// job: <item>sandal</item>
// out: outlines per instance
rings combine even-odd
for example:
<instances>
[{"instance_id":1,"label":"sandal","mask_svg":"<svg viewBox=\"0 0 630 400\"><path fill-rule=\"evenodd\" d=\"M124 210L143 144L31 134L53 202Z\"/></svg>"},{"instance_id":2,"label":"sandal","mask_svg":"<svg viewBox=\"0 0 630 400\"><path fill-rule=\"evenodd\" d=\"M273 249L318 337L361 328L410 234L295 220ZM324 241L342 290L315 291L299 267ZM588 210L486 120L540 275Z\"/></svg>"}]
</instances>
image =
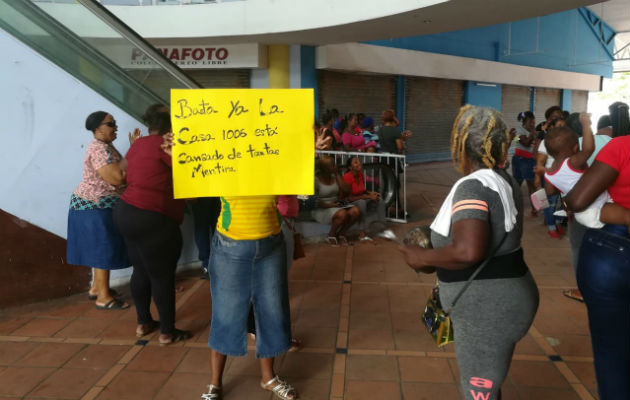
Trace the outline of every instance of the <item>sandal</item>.
<instances>
[{"instance_id":1,"label":"sandal","mask_svg":"<svg viewBox=\"0 0 630 400\"><path fill-rule=\"evenodd\" d=\"M128 303L122 301L117 299L112 299L104 305L102 305L96 304L96 309L103 310L122 310L126 309L130 307Z\"/></svg>"},{"instance_id":2,"label":"sandal","mask_svg":"<svg viewBox=\"0 0 630 400\"><path fill-rule=\"evenodd\" d=\"M159 342L160 346L164 346L172 344L181 341L189 339L193 336L192 335L190 331L186 331L177 329L174 329L169 338L165 339L161 337L159 338Z\"/></svg>"},{"instance_id":3,"label":"sandal","mask_svg":"<svg viewBox=\"0 0 630 400\"><path fill-rule=\"evenodd\" d=\"M273 393L278 399L287 400L293 400L298 398L297 391L293 387L276 375L276 376L266 383L261 382L260 384L262 389L273 392Z\"/></svg>"},{"instance_id":4,"label":"sandal","mask_svg":"<svg viewBox=\"0 0 630 400\"><path fill-rule=\"evenodd\" d=\"M117 291L113 289L109 289L110 295L113 297L119 297L120 295ZM88 300L94 301L95 300L99 297L98 296L97 294L90 294L88 291Z\"/></svg>"},{"instance_id":5,"label":"sandal","mask_svg":"<svg viewBox=\"0 0 630 400\"><path fill-rule=\"evenodd\" d=\"M337 238L333 236L328 236L326 240L327 243L333 246L338 246L339 244Z\"/></svg>"},{"instance_id":6,"label":"sandal","mask_svg":"<svg viewBox=\"0 0 630 400\"><path fill-rule=\"evenodd\" d=\"M156 330L160 327L160 325L159 321L154 321L154 320L146 324L141 324L136 330L136 337L140 338L154 332Z\"/></svg>"},{"instance_id":7,"label":"sandal","mask_svg":"<svg viewBox=\"0 0 630 400\"><path fill-rule=\"evenodd\" d=\"M563 291L563 295L568 298L584 303L584 301L583 297L578 289L567 289Z\"/></svg>"},{"instance_id":8,"label":"sandal","mask_svg":"<svg viewBox=\"0 0 630 400\"><path fill-rule=\"evenodd\" d=\"M208 389L208 392L201 395L201 399L204 400L221 400L223 399L222 394L222 388L218 386L214 385L210 384L212 385L207 385Z\"/></svg>"},{"instance_id":9,"label":"sandal","mask_svg":"<svg viewBox=\"0 0 630 400\"><path fill-rule=\"evenodd\" d=\"M302 347L302 343L299 339L293 338L292 338L290 342L291 347L286 351L289 352L295 352L299 351Z\"/></svg>"}]
</instances>

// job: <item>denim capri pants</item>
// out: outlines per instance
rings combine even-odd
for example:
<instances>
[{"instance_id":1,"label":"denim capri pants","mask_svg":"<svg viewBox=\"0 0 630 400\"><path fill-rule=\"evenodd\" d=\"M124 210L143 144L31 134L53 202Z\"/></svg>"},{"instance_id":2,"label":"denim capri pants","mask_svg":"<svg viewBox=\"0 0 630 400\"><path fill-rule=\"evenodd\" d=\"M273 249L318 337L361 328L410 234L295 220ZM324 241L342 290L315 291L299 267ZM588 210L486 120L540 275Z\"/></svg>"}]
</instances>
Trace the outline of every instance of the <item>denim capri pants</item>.
<instances>
[{"instance_id":1,"label":"denim capri pants","mask_svg":"<svg viewBox=\"0 0 630 400\"><path fill-rule=\"evenodd\" d=\"M253 305L256 328L256 358L273 358L286 352L290 346L290 314L285 243L281 233L257 240L234 240L216 231L212 241L211 256L209 265L210 285L212 301L212 317L208 346L221 354L232 356L243 356L247 354L247 322L250 305Z\"/></svg>"},{"instance_id":2,"label":"denim capri pants","mask_svg":"<svg viewBox=\"0 0 630 400\"><path fill-rule=\"evenodd\" d=\"M524 180L529 181L534 180L535 176L533 170L535 166L535 160L532 158L525 158L515 155L512 159L512 174L515 179L520 182Z\"/></svg>"}]
</instances>

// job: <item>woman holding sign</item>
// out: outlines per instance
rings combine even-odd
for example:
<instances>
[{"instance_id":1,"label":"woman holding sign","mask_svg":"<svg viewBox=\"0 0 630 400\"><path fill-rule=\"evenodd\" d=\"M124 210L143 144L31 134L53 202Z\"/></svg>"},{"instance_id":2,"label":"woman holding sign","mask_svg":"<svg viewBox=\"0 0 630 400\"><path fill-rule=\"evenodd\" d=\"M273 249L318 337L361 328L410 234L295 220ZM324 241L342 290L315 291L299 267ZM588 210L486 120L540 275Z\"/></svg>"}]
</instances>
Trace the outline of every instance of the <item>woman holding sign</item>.
<instances>
[{"instance_id":1,"label":"woman holding sign","mask_svg":"<svg viewBox=\"0 0 630 400\"><path fill-rule=\"evenodd\" d=\"M247 354L247 321L249 309L253 306L256 328L256 355L260 363L262 388L272 392L280 399L292 400L297 398L297 391L275 373L273 367L274 357L286 353L291 345L290 318L286 252L277 207L276 196L251 196L247 197L221 197L222 208L215 234L213 238L209 268L213 308L209 342L212 377L208 392L201 397L206 400L222 399L222 378L227 356L243 356Z\"/></svg>"}]
</instances>

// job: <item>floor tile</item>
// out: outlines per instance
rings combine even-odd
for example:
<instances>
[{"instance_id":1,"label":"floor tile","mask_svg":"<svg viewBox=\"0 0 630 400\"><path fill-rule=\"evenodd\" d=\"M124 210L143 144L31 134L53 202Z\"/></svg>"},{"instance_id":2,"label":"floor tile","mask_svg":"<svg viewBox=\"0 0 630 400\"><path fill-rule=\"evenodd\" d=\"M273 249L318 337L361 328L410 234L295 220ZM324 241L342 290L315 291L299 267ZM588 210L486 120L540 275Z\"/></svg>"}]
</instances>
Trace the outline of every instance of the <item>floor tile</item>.
<instances>
[{"instance_id":1,"label":"floor tile","mask_svg":"<svg viewBox=\"0 0 630 400\"><path fill-rule=\"evenodd\" d=\"M398 364L396 357L390 356L374 356L348 355L346 363L346 378L352 380L379 381L397 381L399 377Z\"/></svg>"},{"instance_id":2,"label":"floor tile","mask_svg":"<svg viewBox=\"0 0 630 400\"><path fill-rule=\"evenodd\" d=\"M576 400L581 399L574 390L570 389L549 388L537 387L517 386L517 390L521 399L524 400Z\"/></svg>"},{"instance_id":3,"label":"floor tile","mask_svg":"<svg viewBox=\"0 0 630 400\"><path fill-rule=\"evenodd\" d=\"M169 374L165 372L156 372L134 371L123 370L100 394L96 399L103 400L129 400L152 399L168 378Z\"/></svg>"},{"instance_id":4,"label":"floor tile","mask_svg":"<svg viewBox=\"0 0 630 400\"><path fill-rule=\"evenodd\" d=\"M400 369L400 377L403 382L425 382L448 383L456 383L453 376L447 359L416 357L398 357Z\"/></svg>"},{"instance_id":5,"label":"floor tile","mask_svg":"<svg viewBox=\"0 0 630 400\"><path fill-rule=\"evenodd\" d=\"M131 347L130 346L106 345L91 345L78 352L68 363L64 364L66 368L84 368L105 369L109 368L118 362Z\"/></svg>"},{"instance_id":6,"label":"floor tile","mask_svg":"<svg viewBox=\"0 0 630 400\"><path fill-rule=\"evenodd\" d=\"M339 304L335 310L317 309L301 309L297 317L294 322L295 325L301 327L320 327L337 328L339 321Z\"/></svg>"},{"instance_id":7,"label":"floor tile","mask_svg":"<svg viewBox=\"0 0 630 400\"><path fill-rule=\"evenodd\" d=\"M182 360L177 367L176 372L189 373L200 373L210 375L210 353L209 349L203 349L191 348L185 355ZM229 360L232 358L228 358Z\"/></svg>"},{"instance_id":8,"label":"floor tile","mask_svg":"<svg viewBox=\"0 0 630 400\"><path fill-rule=\"evenodd\" d=\"M17 329L23 326L30 321L30 318L23 318L17 317L19 318L4 318L0 319L0 335L6 335L10 334Z\"/></svg>"},{"instance_id":9,"label":"floor tile","mask_svg":"<svg viewBox=\"0 0 630 400\"><path fill-rule=\"evenodd\" d=\"M328 348L334 348L336 343L337 329L328 327L306 327L301 325L293 330L293 336L302 342L303 347Z\"/></svg>"},{"instance_id":10,"label":"floor tile","mask_svg":"<svg viewBox=\"0 0 630 400\"><path fill-rule=\"evenodd\" d=\"M446 383L428 383L404 382L402 385L404 399L423 400L459 400L460 398L457 384L453 383L450 384Z\"/></svg>"},{"instance_id":11,"label":"floor tile","mask_svg":"<svg viewBox=\"0 0 630 400\"><path fill-rule=\"evenodd\" d=\"M224 377L223 383L224 393L224 400L238 400L242 399L253 400L268 400L272 399L272 394L260 388L260 375L256 376L246 376L230 375Z\"/></svg>"},{"instance_id":12,"label":"floor tile","mask_svg":"<svg viewBox=\"0 0 630 400\"><path fill-rule=\"evenodd\" d=\"M394 349L394 343L392 330L387 328L379 330L366 330L352 329L351 327L349 334L349 347L353 349Z\"/></svg>"},{"instance_id":13,"label":"floor tile","mask_svg":"<svg viewBox=\"0 0 630 400\"><path fill-rule=\"evenodd\" d=\"M597 392L597 385L594 367L593 363L587 362L567 362L566 364L582 383L584 386L592 392L595 393Z\"/></svg>"},{"instance_id":14,"label":"floor tile","mask_svg":"<svg viewBox=\"0 0 630 400\"><path fill-rule=\"evenodd\" d=\"M22 358L36 347L39 345L33 342L0 342L0 365L11 365Z\"/></svg>"},{"instance_id":15,"label":"floor tile","mask_svg":"<svg viewBox=\"0 0 630 400\"><path fill-rule=\"evenodd\" d=\"M101 376L105 374L106 370L99 370L87 368L79 369L71 369L65 368L58 370L49 377L30 393L28 397L44 397L58 399L79 399L92 387Z\"/></svg>"},{"instance_id":16,"label":"floor tile","mask_svg":"<svg viewBox=\"0 0 630 400\"><path fill-rule=\"evenodd\" d=\"M126 320L118 319L114 321L105 321L109 324L98 334L98 337L109 339L131 339L135 338L135 332L137 325L136 320Z\"/></svg>"},{"instance_id":17,"label":"floor tile","mask_svg":"<svg viewBox=\"0 0 630 400\"><path fill-rule=\"evenodd\" d=\"M174 373L167 381L154 398L156 400L169 400L192 399L198 399L202 393L207 393L207 386L209 383L209 374L185 373Z\"/></svg>"},{"instance_id":18,"label":"floor tile","mask_svg":"<svg viewBox=\"0 0 630 400\"><path fill-rule=\"evenodd\" d=\"M396 382L378 381L379 382L363 381L359 381L347 380L346 382L344 399L347 400L383 399L394 400L401 400L400 383Z\"/></svg>"},{"instance_id":19,"label":"floor tile","mask_svg":"<svg viewBox=\"0 0 630 400\"><path fill-rule=\"evenodd\" d=\"M278 369L278 373L282 376L309 379L330 379L332 374L332 370L334 355L330 354L319 354L295 352L297 353L287 353Z\"/></svg>"},{"instance_id":20,"label":"floor tile","mask_svg":"<svg viewBox=\"0 0 630 400\"><path fill-rule=\"evenodd\" d=\"M52 368L9 367L0 373L0 396L15 396L20 397L25 395L31 391L31 390L56 370Z\"/></svg>"},{"instance_id":21,"label":"floor tile","mask_svg":"<svg viewBox=\"0 0 630 400\"><path fill-rule=\"evenodd\" d=\"M66 362L83 348L87 345L72 343L41 343L34 349L17 363L17 365L27 367L59 367L65 364Z\"/></svg>"},{"instance_id":22,"label":"floor tile","mask_svg":"<svg viewBox=\"0 0 630 400\"><path fill-rule=\"evenodd\" d=\"M38 318L33 319L23 326L13 331L11 335L20 336L45 337L51 337L71 322L71 319L58 319Z\"/></svg>"},{"instance_id":23,"label":"floor tile","mask_svg":"<svg viewBox=\"0 0 630 400\"><path fill-rule=\"evenodd\" d=\"M98 336L107 327L112 324L112 321L103 319L85 318L80 318L71 322L55 334L55 337L74 338L89 338Z\"/></svg>"},{"instance_id":24,"label":"floor tile","mask_svg":"<svg viewBox=\"0 0 630 400\"><path fill-rule=\"evenodd\" d=\"M184 347L152 346L145 346L133 359L126 367L127 370L146 371L158 371L169 372L174 370L183 358L186 353L189 349Z\"/></svg>"},{"instance_id":25,"label":"floor tile","mask_svg":"<svg viewBox=\"0 0 630 400\"><path fill-rule=\"evenodd\" d=\"M547 362L525 361L513 361L510 368L509 375L516 386L531 386L557 388L568 388L569 384L551 361Z\"/></svg>"}]
</instances>

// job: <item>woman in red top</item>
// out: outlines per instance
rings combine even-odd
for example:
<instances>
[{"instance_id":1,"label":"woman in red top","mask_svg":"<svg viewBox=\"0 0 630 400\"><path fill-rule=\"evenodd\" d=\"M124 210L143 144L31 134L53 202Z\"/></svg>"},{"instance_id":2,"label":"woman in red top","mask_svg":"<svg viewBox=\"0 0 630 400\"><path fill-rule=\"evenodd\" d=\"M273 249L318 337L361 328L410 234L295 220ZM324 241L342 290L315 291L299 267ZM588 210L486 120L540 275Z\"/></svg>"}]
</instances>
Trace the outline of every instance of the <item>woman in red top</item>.
<instances>
[{"instance_id":1,"label":"woman in red top","mask_svg":"<svg viewBox=\"0 0 630 400\"><path fill-rule=\"evenodd\" d=\"M630 340L630 251L630 237L627 226L609 224L600 229L588 229L584 235L581 246L577 271L577 282L587 307L589 323L599 395L601 399L630 399ZM613 201L627 209L630 216L630 136L626 135L612 139L598 154L595 161L565 198L568 207L574 211L580 211L588 207L598 195L607 190ZM629 217L625 224L630 224Z\"/></svg>"},{"instance_id":2,"label":"woman in red top","mask_svg":"<svg viewBox=\"0 0 630 400\"><path fill-rule=\"evenodd\" d=\"M380 201L380 193L366 190L365 183L365 176L362 170L362 164L359 157L355 156L348 159L347 165L348 171L344 174L343 178L346 184L352 188L346 199L354 204L359 208L361 221L360 226L361 232L360 234L361 240L370 240L365 233L365 220L368 210L377 210L379 220L385 220L385 211L384 206Z\"/></svg>"},{"instance_id":3,"label":"woman in red top","mask_svg":"<svg viewBox=\"0 0 630 400\"><path fill-rule=\"evenodd\" d=\"M159 344L164 345L191 338L190 332L175 329L175 273L182 246L182 237L179 226L183 219L184 211L184 201L173 199L173 188L171 158L162 148L163 135L171 131L170 117L168 113L155 112L147 115L147 123L149 127L149 135L136 140L127 153L127 187L114 211L114 220L123 236L133 265L133 273L131 279L131 289L136 307L138 325L136 331L138 337L144 336L160 327ZM159 322L152 319L150 311L151 296L155 302L160 318Z\"/></svg>"}]
</instances>

